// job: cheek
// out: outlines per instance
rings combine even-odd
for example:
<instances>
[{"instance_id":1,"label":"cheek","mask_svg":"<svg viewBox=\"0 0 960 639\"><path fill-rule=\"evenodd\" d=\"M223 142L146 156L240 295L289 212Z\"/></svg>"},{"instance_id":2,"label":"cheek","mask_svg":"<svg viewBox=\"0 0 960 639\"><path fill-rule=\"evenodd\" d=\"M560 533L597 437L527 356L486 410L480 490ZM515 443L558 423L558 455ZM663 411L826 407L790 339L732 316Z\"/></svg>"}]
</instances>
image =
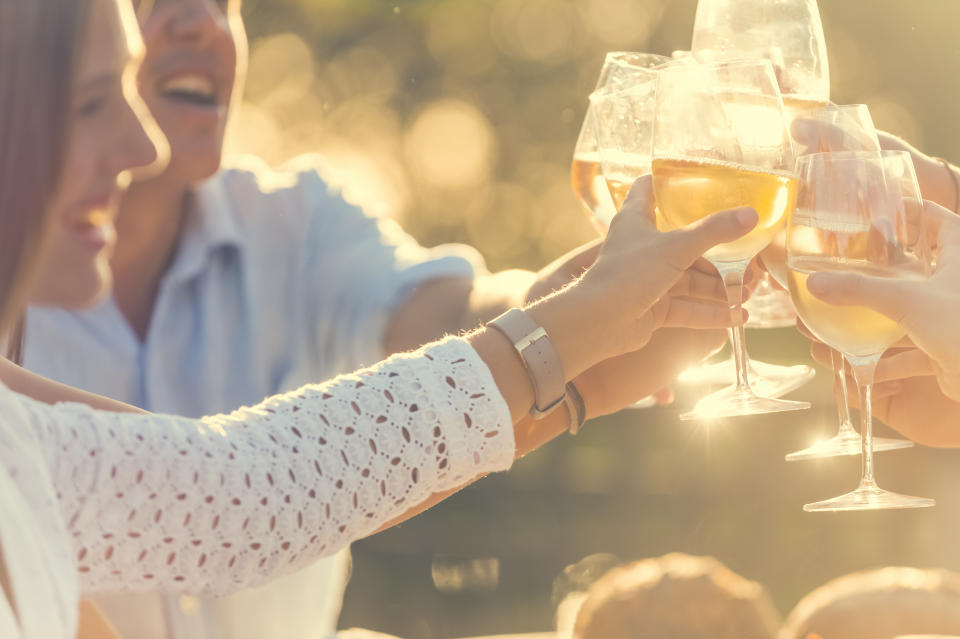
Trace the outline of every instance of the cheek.
<instances>
[{"instance_id":1,"label":"cheek","mask_svg":"<svg viewBox=\"0 0 960 639\"><path fill-rule=\"evenodd\" d=\"M58 188L57 209L67 209L71 203L81 199L88 189L95 174L95 168L102 145L108 134L106 131L99 134L90 125L78 124L72 133L67 148L67 152Z\"/></svg>"}]
</instances>

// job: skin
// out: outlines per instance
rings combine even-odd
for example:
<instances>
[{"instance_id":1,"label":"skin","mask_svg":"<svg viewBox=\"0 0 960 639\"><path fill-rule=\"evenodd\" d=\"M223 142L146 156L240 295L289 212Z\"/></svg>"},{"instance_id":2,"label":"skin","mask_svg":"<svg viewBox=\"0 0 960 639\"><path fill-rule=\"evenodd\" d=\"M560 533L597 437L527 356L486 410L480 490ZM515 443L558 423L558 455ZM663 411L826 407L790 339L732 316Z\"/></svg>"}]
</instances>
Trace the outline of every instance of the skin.
<instances>
[{"instance_id":1,"label":"skin","mask_svg":"<svg viewBox=\"0 0 960 639\"><path fill-rule=\"evenodd\" d=\"M122 27L122 22L134 20L128 8L119 13L114 3L106 0L95 0L92 4L90 30L79 65L71 108L72 126L67 146L63 178L58 187L40 250L37 293L31 298L35 304L79 308L104 295L110 286L111 273L108 261L116 236L113 224L123 192L131 182L131 170L157 162L160 157L154 140L162 140L137 93L135 84L136 70L144 51L138 33Z\"/></svg>"}]
</instances>

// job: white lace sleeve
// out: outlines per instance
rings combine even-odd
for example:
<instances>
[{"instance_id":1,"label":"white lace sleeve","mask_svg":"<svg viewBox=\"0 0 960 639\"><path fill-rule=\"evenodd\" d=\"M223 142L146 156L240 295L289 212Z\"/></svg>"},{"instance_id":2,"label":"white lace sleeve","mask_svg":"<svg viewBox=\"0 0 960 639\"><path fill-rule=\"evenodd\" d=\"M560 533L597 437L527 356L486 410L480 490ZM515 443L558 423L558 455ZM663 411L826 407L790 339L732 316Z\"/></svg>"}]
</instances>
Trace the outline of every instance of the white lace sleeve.
<instances>
[{"instance_id":1,"label":"white lace sleeve","mask_svg":"<svg viewBox=\"0 0 960 639\"><path fill-rule=\"evenodd\" d=\"M451 489L479 475L509 468L515 452L511 415L483 361L464 340L450 339L412 354L398 356L367 370L268 399L259 405L229 414L196 420L168 416L107 413L74 404L47 405L23 399L40 438L76 549L82 585L87 592L141 589L221 593L262 582L361 538L436 492Z\"/></svg>"}]
</instances>

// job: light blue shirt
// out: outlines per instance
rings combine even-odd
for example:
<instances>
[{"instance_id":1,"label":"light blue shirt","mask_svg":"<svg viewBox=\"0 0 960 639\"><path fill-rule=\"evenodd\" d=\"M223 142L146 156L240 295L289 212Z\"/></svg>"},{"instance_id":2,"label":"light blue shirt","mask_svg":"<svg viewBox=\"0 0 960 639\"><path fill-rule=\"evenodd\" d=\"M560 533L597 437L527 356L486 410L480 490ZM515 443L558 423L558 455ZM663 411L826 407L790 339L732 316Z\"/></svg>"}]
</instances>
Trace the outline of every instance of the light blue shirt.
<instances>
[{"instance_id":1,"label":"light blue shirt","mask_svg":"<svg viewBox=\"0 0 960 639\"><path fill-rule=\"evenodd\" d=\"M371 364L383 358L383 333L392 311L417 284L439 277L473 277L483 266L479 255L467 246L449 245L425 250L390 220L376 219L348 202L322 178L316 157L303 157L282 171L272 171L255 159L245 158L194 190L175 260L161 281L147 337L139 341L111 298L86 312L31 308L27 317L25 367L47 377L154 411L195 417L224 412L260 401L265 397ZM345 583L345 557L335 557L260 589L210 602L168 597L124 597L104 605L124 636L153 637L146 629L151 622L165 625L169 633L154 636L196 639L278 636L313 639L334 628Z\"/></svg>"}]
</instances>

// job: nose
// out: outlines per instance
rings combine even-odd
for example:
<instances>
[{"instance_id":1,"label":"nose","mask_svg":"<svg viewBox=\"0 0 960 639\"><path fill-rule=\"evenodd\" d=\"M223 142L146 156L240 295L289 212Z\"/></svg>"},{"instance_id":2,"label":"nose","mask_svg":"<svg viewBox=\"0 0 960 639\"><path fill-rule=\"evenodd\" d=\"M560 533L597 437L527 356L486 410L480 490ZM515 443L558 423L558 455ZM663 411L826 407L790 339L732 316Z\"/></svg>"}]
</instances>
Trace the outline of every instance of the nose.
<instances>
[{"instance_id":1,"label":"nose","mask_svg":"<svg viewBox=\"0 0 960 639\"><path fill-rule=\"evenodd\" d=\"M165 26L165 30L168 36L179 40L194 40L201 41L226 28L226 17L216 0L179 0L172 9Z\"/></svg>"},{"instance_id":2,"label":"nose","mask_svg":"<svg viewBox=\"0 0 960 639\"><path fill-rule=\"evenodd\" d=\"M133 88L126 92L126 105L120 120L115 128L115 140L110 165L111 171L118 176L131 170L149 166L158 172L164 168L169 159L169 144L134 87Z\"/></svg>"}]
</instances>

